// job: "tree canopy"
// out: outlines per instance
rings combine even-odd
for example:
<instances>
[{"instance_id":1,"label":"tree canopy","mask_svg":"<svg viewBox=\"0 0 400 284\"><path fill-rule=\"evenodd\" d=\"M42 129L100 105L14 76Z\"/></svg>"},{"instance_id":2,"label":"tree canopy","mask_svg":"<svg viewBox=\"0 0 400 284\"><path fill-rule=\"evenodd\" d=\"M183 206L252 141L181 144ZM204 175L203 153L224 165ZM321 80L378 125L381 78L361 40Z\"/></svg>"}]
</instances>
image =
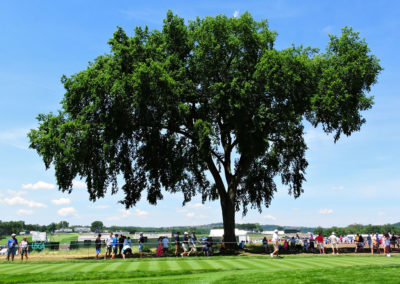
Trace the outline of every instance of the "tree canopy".
<instances>
[{"instance_id":1,"label":"tree canopy","mask_svg":"<svg viewBox=\"0 0 400 284\"><path fill-rule=\"evenodd\" d=\"M320 124L326 133L334 133L334 141L359 129L365 121L360 112L372 108L373 98L365 95L376 81L381 68L378 60L370 51L365 41L349 27L345 27L340 36L331 35L325 53L310 47L294 46L279 51L273 47L277 33L269 29L266 20L255 21L248 12L237 18L229 18L223 15L194 20L187 23L169 10L161 30L150 30L146 27L136 27L133 36L129 37L120 27L109 41L111 53L97 57L85 70L61 79L66 91L59 113L39 114L39 127L29 132L30 146L41 156L47 168L54 165L59 190L71 192L73 179L77 176L85 178L91 201L103 197L110 186L113 194L118 191L117 177L123 176L122 192L126 195L121 202L128 208L135 205L146 192L148 201L152 204L163 198L162 189L172 193L183 192L184 204L199 194L203 201L220 199L222 209L226 241L234 241L235 212L242 211L244 215L250 207L260 210L269 205L276 190L275 177L280 176L282 184L287 186L290 194L297 198L302 192L307 162L305 157L304 122L309 121L315 128Z\"/></svg>"}]
</instances>

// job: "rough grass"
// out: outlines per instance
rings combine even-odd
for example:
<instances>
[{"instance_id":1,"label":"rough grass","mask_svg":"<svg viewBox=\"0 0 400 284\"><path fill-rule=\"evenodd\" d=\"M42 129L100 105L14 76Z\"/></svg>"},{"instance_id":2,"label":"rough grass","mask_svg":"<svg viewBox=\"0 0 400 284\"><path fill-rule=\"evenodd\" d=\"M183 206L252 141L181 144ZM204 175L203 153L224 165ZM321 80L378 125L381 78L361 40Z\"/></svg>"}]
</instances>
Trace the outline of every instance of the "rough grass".
<instances>
[{"instance_id":1,"label":"rough grass","mask_svg":"<svg viewBox=\"0 0 400 284\"><path fill-rule=\"evenodd\" d=\"M49 234L47 235L50 241L53 242L59 242L60 244L69 243L72 241L77 241L79 233L62 233L60 234ZM28 242L32 242L32 235L24 235L22 236L16 236L18 242L22 241L23 238L26 237ZM11 236L8 236L0 238L0 244L3 245L7 244L7 242L10 237Z\"/></svg>"},{"instance_id":2,"label":"rough grass","mask_svg":"<svg viewBox=\"0 0 400 284\"><path fill-rule=\"evenodd\" d=\"M61 283L65 282L74 283L128 283L145 281L151 283L168 283L172 282L185 283L304 283L399 283L398 274L400 270L400 255L389 258L382 256L342 255L338 256L326 255L302 256L288 256L282 259L271 259L267 257L246 256L224 257L155 258L118 260L79 260L57 261L36 261L28 263L22 263L18 258L14 263L0 262L0 283Z\"/></svg>"}]
</instances>

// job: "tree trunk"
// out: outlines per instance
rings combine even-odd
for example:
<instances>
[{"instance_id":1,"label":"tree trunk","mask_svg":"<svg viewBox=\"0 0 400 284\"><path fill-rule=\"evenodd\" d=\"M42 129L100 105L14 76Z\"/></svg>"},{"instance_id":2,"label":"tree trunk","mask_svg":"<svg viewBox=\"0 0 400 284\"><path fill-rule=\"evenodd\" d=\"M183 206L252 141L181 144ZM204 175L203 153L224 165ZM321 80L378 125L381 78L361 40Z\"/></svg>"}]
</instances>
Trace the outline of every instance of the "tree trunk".
<instances>
[{"instance_id":1,"label":"tree trunk","mask_svg":"<svg viewBox=\"0 0 400 284\"><path fill-rule=\"evenodd\" d=\"M235 232L235 211L234 204L229 197L224 197L226 198L220 198L223 220L224 233L224 237L225 247L228 249L236 249L237 247Z\"/></svg>"}]
</instances>

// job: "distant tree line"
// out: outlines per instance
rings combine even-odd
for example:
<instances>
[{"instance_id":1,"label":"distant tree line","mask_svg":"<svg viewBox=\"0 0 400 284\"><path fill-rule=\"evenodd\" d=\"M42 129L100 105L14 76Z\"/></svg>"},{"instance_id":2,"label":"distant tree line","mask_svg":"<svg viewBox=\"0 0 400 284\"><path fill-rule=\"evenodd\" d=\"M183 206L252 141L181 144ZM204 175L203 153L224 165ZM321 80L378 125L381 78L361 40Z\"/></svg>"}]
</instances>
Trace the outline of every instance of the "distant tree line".
<instances>
[{"instance_id":1,"label":"distant tree line","mask_svg":"<svg viewBox=\"0 0 400 284\"><path fill-rule=\"evenodd\" d=\"M102 221L93 221L90 227L92 232L114 231L137 232L143 231L146 232L185 232L183 231L195 232L198 234L208 234L211 229L223 228L222 223L217 223L198 226L184 226L162 227L150 227L128 226L115 226L105 227ZM361 233L362 234L390 232L396 234L400 234L400 221L399 223L382 225L370 225L353 224L346 227L338 227L334 226L329 228L316 227L318 228L304 227L298 227L299 232L313 232L316 234L321 232L323 236L327 236L334 232L338 235L344 235ZM25 231L38 231L51 233L58 229L69 228L70 224L66 221L61 221L58 223L50 223L49 225L27 224L23 221L8 221L6 222L0 221L0 236L4 236ZM284 230L292 227L272 225L261 225L258 223L247 223L243 224L236 224L235 227L242 230L259 232L267 230L272 230L276 228L279 230ZM83 227L79 225L74 225L70 227Z\"/></svg>"}]
</instances>

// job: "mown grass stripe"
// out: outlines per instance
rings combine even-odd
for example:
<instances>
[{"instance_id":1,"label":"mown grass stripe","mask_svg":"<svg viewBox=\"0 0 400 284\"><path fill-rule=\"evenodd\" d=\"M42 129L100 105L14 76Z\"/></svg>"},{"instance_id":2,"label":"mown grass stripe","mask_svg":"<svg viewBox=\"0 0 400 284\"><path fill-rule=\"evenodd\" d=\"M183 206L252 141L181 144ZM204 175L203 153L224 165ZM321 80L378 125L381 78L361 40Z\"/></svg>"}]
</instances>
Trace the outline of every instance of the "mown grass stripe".
<instances>
[{"instance_id":1,"label":"mown grass stripe","mask_svg":"<svg viewBox=\"0 0 400 284\"><path fill-rule=\"evenodd\" d=\"M236 264L236 260L232 259L228 261L229 260L221 260L223 259L219 260L219 262L225 264L226 266L227 267L233 270L238 269L243 269L245 268L241 265L237 263Z\"/></svg>"},{"instance_id":2,"label":"mown grass stripe","mask_svg":"<svg viewBox=\"0 0 400 284\"><path fill-rule=\"evenodd\" d=\"M68 266L64 267L60 269L59 268L57 272L65 272L70 271L77 272L72 270L74 270L83 264L81 263L73 263L75 264L71 264Z\"/></svg>"},{"instance_id":3,"label":"mown grass stripe","mask_svg":"<svg viewBox=\"0 0 400 284\"><path fill-rule=\"evenodd\" d=\"M236 264L241 266L243 270L244 269L259 269L258 265L252 260L250 259L236 259L235 262Z\"/></svg>"},{"instance_id":4,"label":"mown grass stripe","mask_svg":"<svg viewBox=\"0 0 400 284\"><path fill-rule=\"evenodd\" d=\"M137 271L141 271L145 272L149 270L149 261L143 260L141 261L139 261L136 269Z\"/></svg>"},{"instance_id":5,"label":"mown grass stripe","mask_svg":"<svg viewBox=\"0 0 400 284\"><path fill-rule=\"evenodd\" d=\"M164 265L168 262L165 261L159 260L158 261L154 261L155 267L153 268L157 270L155 271L163 271L167 270L166 266Z\"/></svg>"},{"instance_id":6,"label":"mown grass stripe","mask_svg":"<svg viewBox=\"0 0 400 284\"><path fill-rule=\"evenodd\" d=\"M201 260L196 260L194 261L193 262L193 266L198 270L207 269L205 270L212 269L219 269L217 268L216 267L211 265L209 261Z\"/></svg>"},{"instance_id":7,"label":"mown grass stripe","mask_svg":"<svg viewBox=\"0 0 400 284\"><path fill-rule=\"evenodd\" d=\"M267 270L272 270L274 271L282 269L282 264L278 261L276 261L272 259L268 260L255 260L255 262L257 262L263 265L264 269Z\"/></svg>"},{"instance_id":8,"label":"mown grass stripe","mask_svg":"<svg viewBox=\"0 0 400 284\"><path fill-rule=\"evenodd\" d=\"M237 262L242 264L250 269L265 269L265 264L262 264L258 262L254 259L238 259Z\"/></svg>"},{"instance_id":9,"label":"mown grass stripe","mask_svg":"<svg viewBox=\"0 0 400 284\"><path fill-rule=\"evenodd\" d=\"M82 265L82 267L78 270L81 272L98 272L102 271L105 267L105 264L103 263L92 263L94 264L90 264Z\"/></svg>"},{"instance_id":10,"label":"mown grass stripe","mask_svg":"<svg viewBox=\"0 0 400 284\"><path fill-rule=\"evenodd\" d=\"M213 269L223 270L232 269L231 267L227 267L226 264L227 263L222 262L221 259L207 259L203 261L209 265L209 266L213 267Z\"/></svg>"},{"instance_id":11,"label":"mown grass stripe","mask_svg":"<svg viewBox=\"0 0 400 284\"><path fill-rule=\"evenodd\" d=\"M41 268L50 269L52 265L46 264L33 264L31 267L25 268L24 269L19 271L16 271L12 274L29 273L37 273L35 272L40 271ZM66 266L64 267L71 265L67 263L65 264L63 264L62 267Z\"/></svg>"}]
</instances>

